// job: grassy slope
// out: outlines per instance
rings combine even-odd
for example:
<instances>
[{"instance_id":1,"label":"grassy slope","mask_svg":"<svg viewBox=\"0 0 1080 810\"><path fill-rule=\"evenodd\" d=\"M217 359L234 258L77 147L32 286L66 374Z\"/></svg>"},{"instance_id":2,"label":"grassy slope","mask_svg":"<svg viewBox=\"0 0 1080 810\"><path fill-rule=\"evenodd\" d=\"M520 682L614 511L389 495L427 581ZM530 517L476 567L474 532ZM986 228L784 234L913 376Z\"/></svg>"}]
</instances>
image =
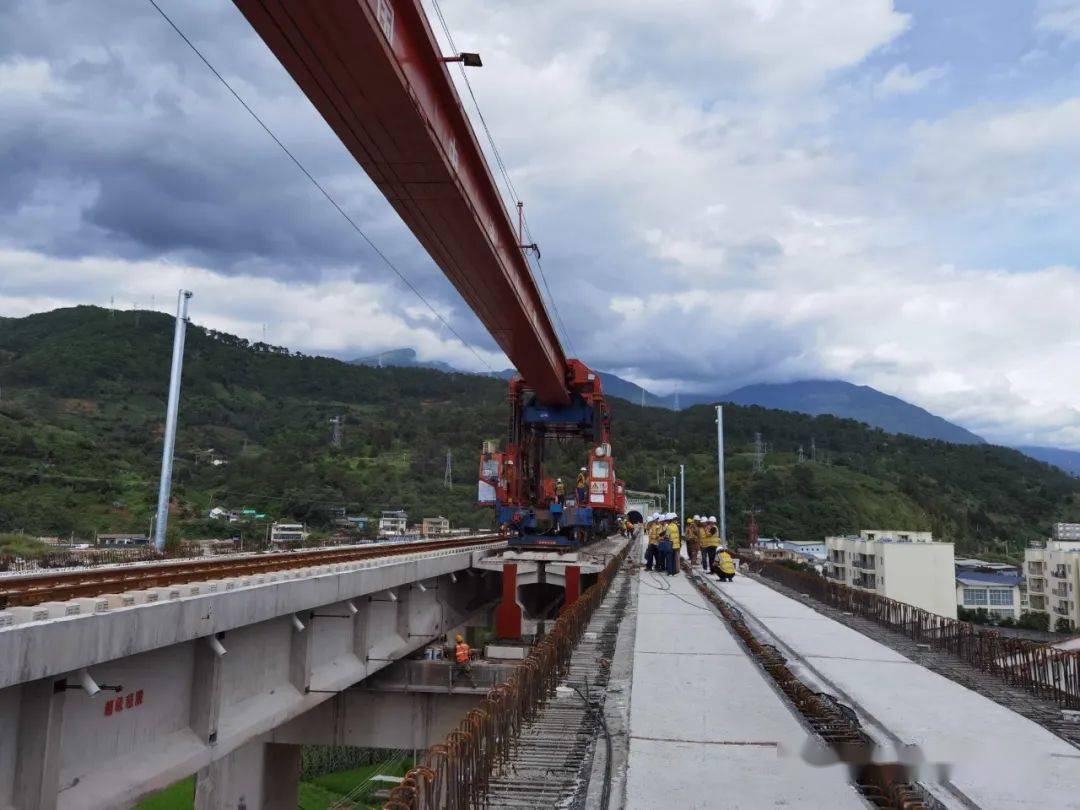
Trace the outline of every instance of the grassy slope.
<instances>
[{"instance_id":1,"label":"grassy slope","mask_svg":"<svg viewBox=\"0 0 1080 810\"><path fill-rule=\"evenodd\" d=\"M485 525L489 517L472 506L476 452L482 439L501 437L505 429L505 383L482 377L414 369L360 367L324 358L292 357L193 327L188 338L174 489L190 534L220 529L195 520L212 503L242 506L320 524L333 503L370 515L382 508L406 507L413 516L443 513L456 525ZM0 531L58 532L145 528L155 493L171 336L171 319L156 313L115 313L82 306L21 319L0 319ZM740 538L752 507L764 532L805 540L862 527L929 528L971 550L1011 539L1013 546L1046 534L1052 521L1078 516L1077 480L1005 448L955 445L886 434L854 421L727 405L725 415L730 526ZM703 405L677 413L614 400L616 462L631 488L664 491L657 478L686 464L688 512L716 513L715 410ZM553 449L548 469L569 476L583 459L581 445ZM759 430L771 447L764 473L752 473L750 451ZM331 449L327 420L336 413L346 415L344 447ZM213 447L231 460L224 468L195 462L195 450ZM811 436L828 464L794 464L798 446L809 452ZM457 484L449 490L441 485L446 448L453 450Z\"/></svg>"}]
</instances>

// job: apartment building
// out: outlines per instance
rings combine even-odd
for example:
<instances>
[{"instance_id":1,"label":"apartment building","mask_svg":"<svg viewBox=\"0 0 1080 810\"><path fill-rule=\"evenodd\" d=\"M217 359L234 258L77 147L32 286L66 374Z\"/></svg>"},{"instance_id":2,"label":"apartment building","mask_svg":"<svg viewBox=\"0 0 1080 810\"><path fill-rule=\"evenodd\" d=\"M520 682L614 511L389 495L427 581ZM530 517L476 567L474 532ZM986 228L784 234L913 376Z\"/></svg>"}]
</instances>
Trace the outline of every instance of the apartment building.
<instances>
[{"instance_id":1,"label":"apartment building","mask_svg":"<svg viewBox=\"0 0 1080 810\"><path fill-rule=\"evenodd\" d=\"M378 535L382 537L404 535L408 532L408 517L406 512L402 510L383 510L378 525Z\"/></svg>"},{"instance_id":2,"label":"apartment building","mask_svg":"<svg viewBox=\"0 0 1080 810\"><path fill-rule=\"evenodd\" d=\"M1049 614L1051 628L1055 627L1061 619L1069 620L1073 629L1080 626L1080 524L1055 524L1052 537L1045 542L1034 543L1025 551L1024 574L1027 586L1028 604L1030 611Z\"/></svg>"},{"instance_id":3,"label":"apartment building","mask_svg":"<svg viewBox=\"0 0 1080 810\"><path fill-rule=\"evenodd\" d=\"M450 523L448 519L442 516L423 518L421 526L421 532L423 536L427 536L446 535L450 533Z\"/></svg>"},{"instance_id":4,"label":"apartment building","mask_svg":"<svg viewBox=\"0 0 1080 810\"><path fill-rule=\"evenodd\" d=\"M863 529L857 536L828 537L825 542L827 554L825 576L856 589L872 592L950 618L957 618L956 589L953 543L933 542L932 533L919 531Z\"/></svg>"},{"instance_id":5,"label":"apartment building","mask_svg":"<svg viewBox=\"0 0 1080 810\"><path fill-rule=\"evenodd\" d=\"M269 538L271 543L303 542L307 537L305 525L296 523L274 522L270 528Z\"/></svg>"}]
</instances>

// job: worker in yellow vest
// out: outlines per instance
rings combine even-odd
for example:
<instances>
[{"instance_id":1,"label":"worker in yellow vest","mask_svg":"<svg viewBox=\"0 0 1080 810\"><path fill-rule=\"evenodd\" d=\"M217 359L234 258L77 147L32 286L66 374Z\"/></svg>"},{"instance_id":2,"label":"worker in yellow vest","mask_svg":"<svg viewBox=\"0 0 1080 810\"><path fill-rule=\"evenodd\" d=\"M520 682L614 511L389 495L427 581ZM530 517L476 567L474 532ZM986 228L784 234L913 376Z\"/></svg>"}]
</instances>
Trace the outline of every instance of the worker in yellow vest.
<instances>
[{"instance_id":1,"label":"worker in yellow vest","mask_svg":"<svg viewBox=\"0 0 1080 810\"><path fill-rule=\"evenodd\" d=\"M716 516L709 516L705 521L704 530L701 536L701 560L703 570L707 573L711 572L715 564L717 552L720 540Z\"/></svg>"},{"instance_id":2,"label":"worker in yellow vest","mask_svg":"<svg viewBox=\"0 0 1080 810\"><path fill-rule=\"evenodd\" d=\"M679 559L681 547L681 538L679 525L677 516L673 511L666 514L668 518L665 530L666 541L670 544L670 550L666 552L667 564L667 573L670 575L676 575L679 567Z\"/></svg>"},{"instance_id":3,"label":"worker in yellow vest","mask_svg":"<svg viewBox=\"0 0 1080 810\"><path fill-rule=\"evenodd\" d=\"M654 513L647 519L645 528L647 540L647 544L645 552L645 565L647 571L660 570L661 566L661 559L658 545L660 538L660 532L659 515Z\"/></svg>"},{"instance_id":4,"label":"worker in yellow vest","mask_svg":"<svg viewBox=\"0 0 1080 810\"><path fill-rule=\"evenodd\" d=\"M578 507L583 507L588 505L587 499L588 485L587 471L585 467L581 467L576 482L576 503Z\"/></svg>"},{"instance_id":5,"label":"worker in yellow vest","mask_svg":"<svg viewBox=\"0 0 1080 810\"><path fill-rule=\"evenodd\" d=\"M735 562L733 558L726 548L722 548L717 559L716 566L717 571L720 581L725 582L732 582L736 572Z\"/></svg>"},{"instance_id":6,"label":"worker in yellow vest","mask_svg":"<svg viewBox=\"0 0 1080 810\"><path fill-rule=\"evenodd\" d=\"M688 550L688 555L692 566L696 566L698 562L703 518L699 515L687 519L686 532L686 543Z\"/></svg>"}]
</instances>

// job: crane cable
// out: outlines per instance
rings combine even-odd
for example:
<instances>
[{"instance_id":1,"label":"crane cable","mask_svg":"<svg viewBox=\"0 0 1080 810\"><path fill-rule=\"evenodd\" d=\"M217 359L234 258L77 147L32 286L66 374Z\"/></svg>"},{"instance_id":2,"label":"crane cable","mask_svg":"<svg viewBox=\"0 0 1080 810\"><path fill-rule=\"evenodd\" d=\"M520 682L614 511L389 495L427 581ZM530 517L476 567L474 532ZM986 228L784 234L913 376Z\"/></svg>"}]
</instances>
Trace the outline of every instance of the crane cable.
<instances>
[{"instance_id":1,"label":"crane cable","mask_svg":"<svg viewBox=\"0 0 1080 810\"><path fill-rule=\"evenodd\" d=\"M431 312L476 358L490 373L495 374L496 370L478 352L447 320L422 293L419 289L390 259L372 240L307 168L270 128L160 6L156 0L147 0L166 22L287 156L382 261Z\"/></svg>"}]
</instances>

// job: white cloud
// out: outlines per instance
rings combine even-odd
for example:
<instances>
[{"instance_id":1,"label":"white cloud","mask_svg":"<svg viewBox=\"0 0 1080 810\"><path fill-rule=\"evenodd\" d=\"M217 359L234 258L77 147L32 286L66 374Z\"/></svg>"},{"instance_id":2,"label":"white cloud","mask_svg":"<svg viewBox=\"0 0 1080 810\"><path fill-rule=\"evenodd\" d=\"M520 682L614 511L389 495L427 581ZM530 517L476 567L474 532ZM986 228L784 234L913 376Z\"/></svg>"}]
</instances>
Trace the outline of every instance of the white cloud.
<instances>
[{"instance_id":1,"label":"white cloud","mask_svg":"<svg viewBox=\"0 0 1080 810\"><path fill-rule=\"evenodd\" d=\"M38 59L32 60L18 58L0 63L0 96L4 96L6 105L16 101L37 99L57 91L59 87L48 62Z\"/></svg>"},{"instance_id":2,"label":"white cloud","mask_svg":"<svg viewBox=\"0 0 1080 810\"><path fill-rule=\"evenodd\" d=\"M1075 394L1080 388L1080 330L1075 313L1080 312L1080 268L1050 267L1033 273L858 265L834 268L830 285L824 289L810 273L789 272L765 289L734 287L623 297L612 303L608 339L619 345L633 345L646 339L655 354L685 358L687 345L696 347L694 375L706 381L698 390L723 391L752 381L783 381L813 377L841 378L868 384L920 404L995 441L1013 441L1034 436L1064 446L1080 447L1080 411ZM673 390L679 378L655 381L663 391ZM788 270L817 262L809 255Z\"/></svg>"},{"instance_id":3,"label":"white cloud","mask_svg":"<svg viewBox=\"0 0 1080 810\"><path fill-rule=\"evenodd\" d=\"M1036 9L1035 22L1036 31L1060 35L1069 40L1080 40L1080 0L1040 0Z\"/></svg>"},{"instance_id":4,"label":"white cloud","mask_svg":"<svg viewBox=\"0 0 1080 810\"><path fill-rule=\"evenodd\" d=\"M331 278L322 282L290 283L264 277L219 274L205 268L178 265L168 261L129 261L97 258L61 260L30 252L0 249L0 276L5 280L0 295L0 315L18 317L45 310L82 304L174 312L176 291L182 287L194 292L189 308L193 323L312 354L328 354L347 360L405 346L415 347L421 360L441 360L461 369L481 371L505 368L508 364L503 354L478 350L482 361L465 345L441 329L428 310L406 308L404 315L386 305L403 294L388 285Z\"/></svg>"},{"instance_id":5,"label":"white cloud","mask_svg":"<svg viewBox=\"0 0 1080 810\"><path fill-rule=\"evenodd\" d=\"M874 87L874 95L879 98L886 98L917 93L923 90L931 84L945 77L949 72L949 65L932 66L919 71L912 72L907 63L899 63L890 69Z\"/></svg>"},{"instance_id":6,"label":"white cloud","mask_svg":"<svg viewBox=\"0 0 1080 810\"><path fill-rule=\"evenodd\" d=\"M1076 409L1080 388L1072 362L1080 335L1074 291L1080 284L1071 253L1036 262L1047 269L1010 275L1008 259L981 261L992 270L945 266L956 259L924 234L935 226L947 231L971 212L987 212L986 232L1011 222L1011 211L1080 211L1080 180L1073 169L1080 141L1080 100L969 107L942 92L933 101L953 103L952 114L912 126L888 105L865 102L907 92L911 107L930 98L915 95L951 70L966 77L962 51L927 57L934 66L914 72L906 61L881 74L883 52L913 53L904 46L923 29L888 0L608 0L525 3L458 0L443 4L459 48L483 53L485 68L469 73L544 252L545 270L579 356L596 367L626 369L661 389L714 390L749 382L836 375L898 394L989 436L1080 446ZM40 67L18 81L32 88L17 123L27 131L74 132L81 150L65 171L39 175L13 211L0 207L0 235L24 252L0 267L20 288L5 285L0 307L10 313L116 296L164 305L181 282L196 288L195 320L258 339L269 322L269 340L308 352L365 353L412 345L425 357L472 368L478 364L414 300L386 285L382 269L354 268L355 239L307 188L288 185L295 174L228 98L152 16L124 21L140 31L102 50L94 11L69 3L66 14L84 14L85 43L56 45L51 26L39 39L52 49L48 70L83 93L64 106L44 103ZM417 249L367 182L232 7L205 1L175 11L211 57L396 259ZM134 165L147 167L148 182L112 191L135 209L141 252L88 238L85 211L98 202L102 184ZM189 219L211 249L191 257L172 241ZM188 176L226 191L217 199L194 196ZM409 278L436 275L425 261L409 261ZM182 272L153 257L185 255ZM453 323L477 328L461 304ZM11 120L0 94L0 139ZM92 257L113 254L150 258L146 263ZM158 198L163 159L170 185Z\"/></svg>"}]
</instances>

